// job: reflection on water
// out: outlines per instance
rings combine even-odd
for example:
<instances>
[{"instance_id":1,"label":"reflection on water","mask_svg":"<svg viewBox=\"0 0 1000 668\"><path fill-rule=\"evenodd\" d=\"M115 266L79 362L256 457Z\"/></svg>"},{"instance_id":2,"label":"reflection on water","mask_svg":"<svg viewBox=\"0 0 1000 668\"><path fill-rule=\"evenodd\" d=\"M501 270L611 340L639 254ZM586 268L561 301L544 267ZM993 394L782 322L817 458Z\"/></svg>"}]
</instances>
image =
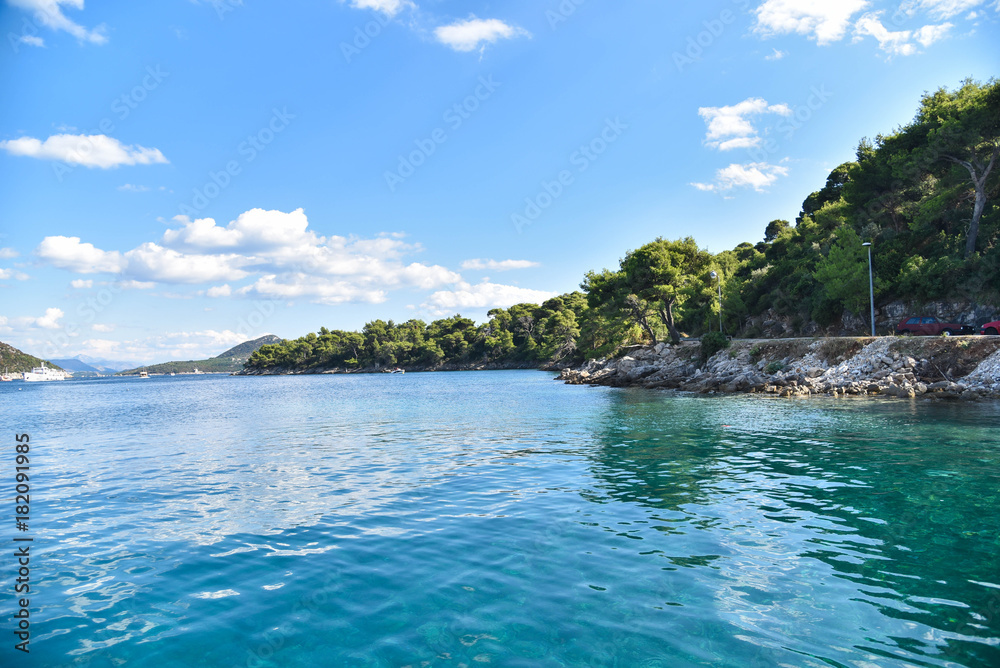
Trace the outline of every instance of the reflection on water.
<instances>
[{"instance_id":1,"label":"reflection on water","mask_svg":"<svg viewBox=\"0 0 1000 668\"><path fill-rule=\"evenodd\" d=\"M667 569L700 568L713 570L715 606L722 619L744 631L743 640L765 648L793 647L804 654L850 665L858 661L907 660L936 666L950 660L962 665L996 665L1000 606L1000 481L997 407L818 402L784 403L752 399L672 398L670 412L644 394L626 392L600 434L604 444L592 468L599 483L588 498L599 503L626 502L649 508L648 519L625 531L632 538L658 541L654 551L669 562Z\"/></svg>"},{"instance_id":2,"label":"reflection on water","mask_svg":"<svg viewBox=\"0 0 1000 668\"><path fill-rule=\"evenodd\" d=\"M0 386L0 414L13 429L32 433L37 579L33 665L468 666L492 664L519 666L1000 666L999 406L687 397L662 393L563 386L541 372L493 372L391 376L280 378L185 377Z\"/></svg>"}]
</instances>

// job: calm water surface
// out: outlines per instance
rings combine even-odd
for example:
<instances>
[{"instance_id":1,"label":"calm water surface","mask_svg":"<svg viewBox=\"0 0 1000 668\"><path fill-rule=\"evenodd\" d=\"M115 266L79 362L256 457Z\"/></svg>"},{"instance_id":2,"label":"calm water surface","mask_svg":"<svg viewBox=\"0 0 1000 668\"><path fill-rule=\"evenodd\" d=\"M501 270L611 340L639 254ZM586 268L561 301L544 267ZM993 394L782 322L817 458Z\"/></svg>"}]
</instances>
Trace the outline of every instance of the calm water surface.
<instances>
[{"instance_id":1,"label":"calm water surface","mask_svg":"<svg viewBox=\"0 0 1000 668\"><path fill-rule=\"evenodd\" d=\"M565 386L540 371L475 373L245 378L213 376L0 384L0 419L6 431L0 482L13 486L13 434L26 430L32 438L32 635L30 660L13 652L13 558L0 559L0 666L116 666L622 666L1000 666L1000 405L682 397L662 393ZM11 518L0 539L8 542L16 534Z\"/></svg>"}]
</instances>

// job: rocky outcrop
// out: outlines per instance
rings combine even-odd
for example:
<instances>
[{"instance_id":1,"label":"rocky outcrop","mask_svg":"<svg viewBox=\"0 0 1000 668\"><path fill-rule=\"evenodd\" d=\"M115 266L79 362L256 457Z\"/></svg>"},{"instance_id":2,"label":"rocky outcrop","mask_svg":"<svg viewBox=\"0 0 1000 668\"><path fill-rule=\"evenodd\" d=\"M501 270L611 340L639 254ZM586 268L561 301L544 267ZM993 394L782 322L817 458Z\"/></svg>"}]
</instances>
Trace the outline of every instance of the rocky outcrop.
<instances>
[{"instance_id":1,"label":"rocky outcrop","mask_svg":"<svg viewBox=\"0 0 1000 668\"><path fill-rule=\"evenodd\" d=\"M751 392L788 396L824 395L837 396L849 395L978 399L986 397L1000 397L1000 337L958 337L917 339L908 337L846 338L733 341L729 348L702 362L698 342L686 342L674 347L665 344L631 349L619 358L594 360L576 369L563 369L558 378L568 383L627 387L664 388L703 393Z\"/></svg>"}]
</instances>

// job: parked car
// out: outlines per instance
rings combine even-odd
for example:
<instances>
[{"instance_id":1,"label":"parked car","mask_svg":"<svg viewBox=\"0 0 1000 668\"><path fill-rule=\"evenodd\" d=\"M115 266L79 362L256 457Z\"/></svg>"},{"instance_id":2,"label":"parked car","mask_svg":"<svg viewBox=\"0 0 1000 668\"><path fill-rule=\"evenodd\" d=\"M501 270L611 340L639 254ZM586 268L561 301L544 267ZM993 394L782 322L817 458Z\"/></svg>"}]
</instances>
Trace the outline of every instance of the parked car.
<instances>
[{"instance_id":1,"label":"parked car","mask_svg":"<svg viewBox=\"0 0 1000 668\"><path fill-rule=\"evenodd\" d=\"M903 320L896 326L896 333L902 335L946 335L944 336L974 334L975 327L942 321L934 317L923 317L911 317Z\"/></svg>"},{"instance_id":2,"label":"parked car","mask_svg":"<svg viewBox=\"0 0 1000 668\"><path fill-rule=\"evenodd\" d=\"M980 332L983 335L996 335L1000 334L1000 320L989 322L983 325Z\"/></svg>"}]
</instances>

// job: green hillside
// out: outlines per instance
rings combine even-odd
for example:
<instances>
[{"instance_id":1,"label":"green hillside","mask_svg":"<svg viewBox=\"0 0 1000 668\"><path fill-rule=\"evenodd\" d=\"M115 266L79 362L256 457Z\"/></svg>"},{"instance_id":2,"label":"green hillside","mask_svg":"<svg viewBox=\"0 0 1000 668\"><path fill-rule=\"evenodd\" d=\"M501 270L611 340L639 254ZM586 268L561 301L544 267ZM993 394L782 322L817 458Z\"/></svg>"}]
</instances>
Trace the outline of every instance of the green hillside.
<instances>
[{"instance_id":1,"label":"green hillside","mask_svg":"<svg viewBox=\"0 0 1000 668\"><path fill-rule=\"evenodd\" d=\"M244 364L261 346L269 344L281 344L282 338L272 335L266 335L257 339L239 344L216 357L200 360L174 361L140 367L122 371L118 375L137 375L142 369L151 374L192 373L195 369L207 373L231 373L241 370Z\"/></svg>"},{"instance_id":2,"label":"green hillside","mask_svg":"<svg viewBox=\"0 0 1000 668\"><path fill-rule=\"evenodd\" d=\"M42 360L38 358L27 354L5 343L0 342L0 372L5 371L12 373L31 371L32 368L40 366ZM58 369L62 368L46 360L46 365Z\"/></svg>"},{"instance_id":3,"label":"green hillside","mask_svg":"<svg viewBox=\"0 0 1000 668\"><path fill-rule=\"evenodd\" d=\"M263 345L280 343L283 340L277 336L269 334L254 340L242 343L232 348L217 356L213 359L229 358L245 361Z\"/></svg>"}]
</instances>

